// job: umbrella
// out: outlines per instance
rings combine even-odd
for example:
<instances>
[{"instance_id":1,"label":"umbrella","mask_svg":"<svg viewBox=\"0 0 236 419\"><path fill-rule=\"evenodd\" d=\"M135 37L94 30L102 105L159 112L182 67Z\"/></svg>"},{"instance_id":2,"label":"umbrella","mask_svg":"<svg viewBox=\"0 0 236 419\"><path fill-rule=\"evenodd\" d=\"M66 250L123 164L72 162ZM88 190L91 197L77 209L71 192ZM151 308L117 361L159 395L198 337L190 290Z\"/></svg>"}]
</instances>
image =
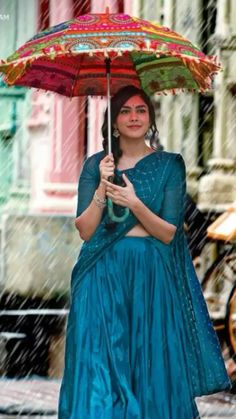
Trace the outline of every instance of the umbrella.
<instances>
[{"instance_id":1,"label":"umbrella","mask_svg":"<svg viewBox=\"0 0 236 419\"><path fill-rule=\"evenodd\" d=\"M20 85L53 91L68 97L90 95L110 96L125 85L132 84L142 89L149 95L156 93L177 92L178 90L199 91L203 92L211 87L212 76L219 70L215 57L206 56L200 49L180 35L166 27L124 14L110 14L107 7L105 14L86 14L52 27L37 34L4 61L0 61L0 71L5 74L4 81L9 85ZM108 87L107 78L110 73L110 82Z\"/></svg>"},{"instance_id":2,"label":"umbrella","mask_svg":"<svg viewBox=\"0 0 236 419\"><path fill-rule=\"evenodd\" d=\"M5 74L4 80L9 86L14 85L33 87L52 91L69 97L91 95L108 96L108 152L111 153L110 96L122 87L131 84L143 89L148 95L157 94L175 93L179 91L203 92L210 88L213 76L221 68L216 62L215 57L207 56L196 46L182 36L166 27L124 14L110 14L108 7L105 13L81 15L73 19L54 26L37 34L4 61L0 61L0 72Z\"/></svg>"}]
</instances>

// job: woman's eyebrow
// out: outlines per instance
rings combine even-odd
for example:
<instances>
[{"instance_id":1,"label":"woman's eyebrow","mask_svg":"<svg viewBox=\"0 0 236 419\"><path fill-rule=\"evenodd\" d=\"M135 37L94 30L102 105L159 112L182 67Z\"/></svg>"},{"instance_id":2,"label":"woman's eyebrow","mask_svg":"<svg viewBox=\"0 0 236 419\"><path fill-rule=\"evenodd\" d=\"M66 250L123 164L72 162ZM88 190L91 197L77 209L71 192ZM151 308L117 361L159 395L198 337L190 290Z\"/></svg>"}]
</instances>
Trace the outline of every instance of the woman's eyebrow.
<instances>
[{"instance_id":1,"label":"woman's eyebrow","mask_svg":"<svg viewBox=\"0 0 236 419\"><path fill-rule=\"evenodd\" d=\"M139 105L135 106L136 109L143 108L147 108L147 105ZM121 109L132 109L132 107L130 106L124 105L124 107L123 105Z\"/></svg>"}]
</instances>

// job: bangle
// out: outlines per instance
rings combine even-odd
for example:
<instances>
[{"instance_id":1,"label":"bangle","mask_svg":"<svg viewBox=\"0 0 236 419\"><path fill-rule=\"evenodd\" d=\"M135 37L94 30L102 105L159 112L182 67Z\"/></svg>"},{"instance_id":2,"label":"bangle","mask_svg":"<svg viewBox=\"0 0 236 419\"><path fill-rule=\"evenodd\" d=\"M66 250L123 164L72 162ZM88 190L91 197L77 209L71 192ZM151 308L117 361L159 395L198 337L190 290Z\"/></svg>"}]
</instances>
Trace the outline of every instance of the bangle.
<instances>
[{"instance_id":1,"label":"bangle","mask_svg":"<svg viewBox=\"0 0 236 419\"><path fill-rule=\"evenodd\" d=\"M97 190L95 190L94 197L95 200L100 203L106 205L106 198L103 199L98 196L97 194Z\"/></svg>"},{"instance_id":2,"label":"bangle","mask_svg":"<svg viewBox=\"0 0 236 419\"><path fill-rule=\"evenodd\" d=\"M95 205L99 208L103 209L105 206L105 205L100 203L97 201L96 200L94 196Z\"/></svg>"},{"instance_id":3,"label":"bangle","mask_svg":"<svg viewBox=\"0 0 236 419\"><path fill-rule=\"evenodd\" d=\"M106 205L106 199L102 199L97 195L97 191L95 191L93 198L97 207L102 208L104 208Z\"/></svg>"}]
</instances>

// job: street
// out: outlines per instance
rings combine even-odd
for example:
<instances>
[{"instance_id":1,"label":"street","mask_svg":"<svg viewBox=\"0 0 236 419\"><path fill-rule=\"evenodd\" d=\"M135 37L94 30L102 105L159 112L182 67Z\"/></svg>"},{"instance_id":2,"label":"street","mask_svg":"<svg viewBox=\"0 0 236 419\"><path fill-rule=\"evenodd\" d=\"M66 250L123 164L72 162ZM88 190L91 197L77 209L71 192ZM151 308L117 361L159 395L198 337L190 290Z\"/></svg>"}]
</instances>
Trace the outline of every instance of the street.
<instances>
[{"instance_id":1,"label":"street","mask_svg":"<svg viewBox=\"0 0 236 419\"><path fill-rule=\"evenodd\" d=\"M33 417L35 419L57 419L57 403L60 384L60 380L41 379L37 378L28 380L22 379L18 380L12 379L0 379L0 419L11 419L19 417L22 419ZM232 418L236 418L236 395L234 394L221 392L210 396L205 396L200 398L196 398L197 404L200 412L201 418L221 419Z\"/></svg>"}]
</instances>

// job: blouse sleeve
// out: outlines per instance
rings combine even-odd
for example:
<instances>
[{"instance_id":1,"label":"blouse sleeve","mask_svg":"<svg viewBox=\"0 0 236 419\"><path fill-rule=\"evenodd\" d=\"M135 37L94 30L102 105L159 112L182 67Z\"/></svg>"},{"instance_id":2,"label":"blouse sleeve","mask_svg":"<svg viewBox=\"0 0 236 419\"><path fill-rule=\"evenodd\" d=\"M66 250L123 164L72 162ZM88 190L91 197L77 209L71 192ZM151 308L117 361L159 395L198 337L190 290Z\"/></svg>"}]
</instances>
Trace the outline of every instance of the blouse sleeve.
<instances>
[{"instance_id":1,"label":"blouse sleeve","mask_svg":"<svg viewBox=\"0 0 236 419\"><path fill-rule=\"evenodd\" d=\"M170 223L177 226L183 214L186 190L186 171L185 164L183 158L180 154L175 154L172 164L171 170L168 177L164 190L164 194L163 203L159 214L161 218Z\"/></svg>"},{"instance_id":2,"label":"blouse sleeve","mask_svg":"<svg viewBox=\"0 0 236 419\"><path fill-rule=\"evenodd\" d=\"M93 198L94 193L97 188L99 184L100 179L99 168L99 163L95 156L90 156L85 162L83 166L79 180L78 189L78 195L77 208L76 217L79 217L87 208L90 204Z\"/></svg>"}]
</instances>

